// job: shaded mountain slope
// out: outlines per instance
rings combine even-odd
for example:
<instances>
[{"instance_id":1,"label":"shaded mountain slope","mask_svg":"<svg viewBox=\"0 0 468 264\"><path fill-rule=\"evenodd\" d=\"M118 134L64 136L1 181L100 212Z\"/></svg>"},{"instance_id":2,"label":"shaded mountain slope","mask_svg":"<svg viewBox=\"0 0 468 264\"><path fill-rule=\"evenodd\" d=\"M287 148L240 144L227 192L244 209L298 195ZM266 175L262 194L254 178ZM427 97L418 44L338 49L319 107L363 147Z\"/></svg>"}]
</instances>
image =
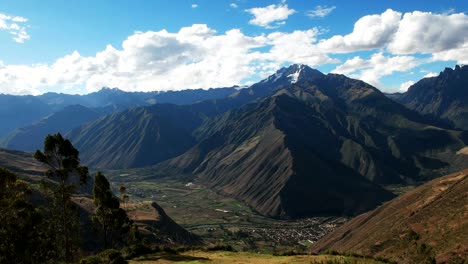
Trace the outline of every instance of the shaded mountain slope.
<instances>
[{"instance_id":1,"label":"shaded mountain slope","mask_svg":"<svg viewBox=\"0 0 468 264\"><path fill-rule=\"evenodd\" d=\"M468 248L467 244L468 232L468 169L460 172L433 180L396 198L373 211L360 215L323 238L311 247L311 251L318 252L329 249L341 252L350 252L393 259L399 263L421 263L430 262L433 257L440 263L461 263L468 258Z\"/></svg>"},{"instance_id":2,"label":"shaded mountain slope","mask_svg":"<svg viewBox=\"0 0 468 264\"><path fill-rule=\"evenodd\" d=\"M367 210L392 196L371 183L386 184L420 181L468 166L467 157L456 153L465 147L468 139L466 132L448 130L437 126L422 116L394 102L370 85L339 75L329 74L291 84L287 87L276 89L276 94L258 103L253 103L205 121L194 133L199 143L182 155L160 164L155 168L165 175L185 174L197 176L206 185L245 202L261 213L270 216L290 216L294 217L321 214L353 214Z\"/></svg>"},{"instance_id":3,"label":"shaded mountain slope","mask_svg":"<svg viewBox=\"0 0 468 264\"><path fill-rule=\"evenodd\" d=\"M123 168L148 166L181 154L195 144L195 140L190 133L203 121L198 114L186 110L178 105L160 104L149 107L134 108L126 111L105 116L71 131L67 136L80 151L80 156L83 162L92 168Z\"/></svg>"},{"instance_id":4,"label":"shaded mountain slope","mask_svg":"<svg viewBox=\"0 0 468 264\"><path fill-rule=\"evenodd\" d=\"M425 78L419 81L410 87L407 92L397 95L391 97L396 101L422 114L435 116L448 122L461 129L468 130L468 65L460 66L456 65L455 69L447 68L436 77Z\"/></svg>"},{"instance_id":5,"label":"shaded mountain slope","mask_svg":"<svg viewBox=\"0 0 468 264\"><path fill-rule=\"evenodd\" d=\"M36 97L32 96L17 96L0 94L0 138L15 129L27 125L48 115L53 111L48 105L44 103Z\"/></svg>"},{"instance_id":6,"label":"shaded mountain slope","mask_svg":"<svg viewBox=\"0 0 468 264\"><path fill-rule=\"evenodd\" d=\"M44 139L48 134L54 134L59 132L63 134L76 127L88 122L92 121L105 114L103 110L92 109L79 105L66 106L63 110L62 110L52 114L36 123L16 130L12 132L0 140L0 146L5 148L26 151L33 151L42 148Z\"/></svg>"},{"instance_id":7,"label":"shaded mountain slope","mask_svg":"<svg viewBox=\"0 0 468 264\"><path fill-rule=\"evenodd\" d=\"M230 112L214 121L217 125L207 122L203 126L206 130L213 129L205 132L209 137L183 155L161 164L156 168L164 171L199 175L199 179L207 186L244 201L262 214L275 217L284 216L296 217L315 214L352 214L370 209L392 195L367 180L347 167L322 155L312 148L302 137L297 139L286 130L278 128L289 125L301 125L301 120L296 124L296 120L290 121L287 117L297 115L295 111L306 114L313 111L301 102L287 96L283 95L270 98L256 105L248 105L236 111ZM312 112L303 120L314 120L315 116ZM316 203L325 199L328 203Z\"/></svg>"}]
</instances>

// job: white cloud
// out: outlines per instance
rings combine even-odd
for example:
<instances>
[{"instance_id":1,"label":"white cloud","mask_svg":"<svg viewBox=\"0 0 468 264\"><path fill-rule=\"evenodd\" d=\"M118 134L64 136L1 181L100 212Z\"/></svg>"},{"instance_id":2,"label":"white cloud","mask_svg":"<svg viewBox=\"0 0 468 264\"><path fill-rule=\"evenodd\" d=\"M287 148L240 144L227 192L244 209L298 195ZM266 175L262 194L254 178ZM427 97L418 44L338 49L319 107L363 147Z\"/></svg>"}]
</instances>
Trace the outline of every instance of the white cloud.
<instances>
[{"instance_id":1,"label":"white cloud","mask_svg":"<svg viewBox=\"0 0 468 264\"><path fill-rule=\"evenodd\" d=\"M453 14L449 13L439 14L417 11L403 14L394 10L388 9L384 13L364 16L355 22L353 31L349 34L345 35L336 35L328 39L322 40L319 45L321 49L331 53L346 53L364 50L383 49L393 54L429 54L433 53L436 60L456 60L460 63L466 63L468 60L467 50L468 36L468 15L463 13Z\"/></svg>"},{"instance_id":2,"label":"white cloud","mask_svg":"<svg viewBox=\"0 0 468 264\"><path fill-rule=\"evenodd\" d=\"M404 14L397 31L388 46L388 50L395 54L429 53L440 52L459 48L468 42L468 16L463 13L455 14L434 14L430 12L425 12L416 11Z\"/></svg>"},{"instance_id":3,"label":"white cloud","mask_svg":"<svg viewBox=\"0 0 468 264\"><path fill-rule=\"evenodd\" d=\"M410 80L410 81L405 82L400 85L399 91L402 92L406 92L410 86L412 86L415 82Z\"/></svg>"},{"instance_id":4,"label":"white cloud","mask_svg":"<svg viewBox=\"0 0 468 264\"><path fill-rule=\"evenodd\" d=\"M439 75L438 73L431 72L427 73L427 74L422 77L425 78L435 77Z\"/></svg>"},{"instance_id":5,"label":"white cloud","mask_svg":"<svg viewBox=\"0 0 468 264\"><path fill-rule=\"evenodd\" d=\"M369 60L365 60L359 57L355 57L346 61L345 63L335 68L332 72L342 74L348 74L353 77L355 77L371 84L379 88L383 88L380 79L385 76L391 75L395 72L402 72L407 71L421 64L423 62L412 56L400 56L386 57L383 53L379 52L372 55Z\"/></svg>"},{"instance_id":6,"label":"white cloud","mask_svg":"<svg viewBox=\"0 0 468 264\"><path fill-rule=\"evenodd\" d=\"M28 21L26 18L18 16L12 16L0 13L0 31L4 31L12 35L13 36L13 40L18 43L24 43L24 41L30 39L30 37L26 30L27 26L27 25L24 24Z\"/></svg>"},{"instance_id":7,"label":"white cloud","mask_svg":"<svg viewBox=\"0 0 468 264\"><path fill-rule=\"evenodd\" d=\"M337 7L333 6L330 6L332 7L317 5L314 9L310 10L306 13L307 16L311 18L322 18L327 16Z\"/></svg>"},{"instance_id":8,"label":"white cloud","mask_svg":"<svg viewBox=\"0 0 468 264\"><path fill-rule=\"evenodd\" d=\"M181 28L178 32L158 31L136 32L123 41L120 49L109 45L94 56L86 57L76 51L59 59L48 65L8 65L0 64L0 92L17 93L35 93L49 91L55 87L66 87L72 90L86 92L96 91L104 86L115 87L129 91L175 90L197 88L221 87L242 84L243 80L266 71L276 70L283 63L304 63L314 66L335 61L319 50L314 44L317 40L318 29L313 29L288 33L280 32L257 36L247 36L237 29L233 29L220 34L203 24L196 24L189 27ZM18 89L13 91L11 87Z\"/></svg>"},{"instance_id":9,"label":"white cloud","mask_svg":"<svg viewBox=\"0 0 468 264\"><path fill-rule=\"evenodd\" d=\"M259 26L267 28L272 28L276 27L286 20L288 17L296 12L294 9L289 9L287 4L283 1L277 5L273 4L265 7L258 7L244 10L254 16L249 22L250 24ZM272 23L276 23L273 26Z\"/></svg>"},{"instance_id":10,"label":"white cloud","mask_svg":"<svg viewBox=\"0 0 468 264\"><path fill-rule=\"evenodd\" d=\"M311 66L315 66L328 63L336 63L340 61L332 59L325 53L320 50L315 44L317 35L319 34L319 30L315 28L310 30L300 31L298 30L291 33L274 32L267 36L268 44L273 46L272 47L269 52L263 55L264 58L271 61L276 61L296 63L306 64Z\"/></svg>"},{"instance_id":11,"label":"white cloud","mask_svg":"<svg viewBox=\"0 0 468 264\"><path fill-rule=\"evenodd\" d=\"M449 61L453 60L457 62L459 64L468 64L468 40L464 45L460 47L433 53L432 59L435 61Z\"/></svg>"},{"instance_id":12,"label":"white cloud","mask_svg":"<svg viewBox=\"0 0 468 264\"><path fill-rule=\"evenodd\" d=\"M361 18L355 23L353 32L344 36L340 35L336 35L328 39L322 41L319 45L321 48L329 52L336 53L344 53L356 51L373 49L382 47L391 40L393 34L397 31L399 22L401 17L401 13L389 9L380 15L368 15Z\"/></svg>"},{"instance_id":13,"label":"white cloud","mask_svg":"<svg viewBox=\"0 0 468 264\"><path fill-rule=\"evenodd\" d=\"M192 8L194 9L198 7L198 4L192 4L191 7Z\"/></svg>"},{"instance_id":14,"label":"white cloud","mask_svg":"<svg viewBox=\"0 0 468 264\"><path fill-rule=\"evenodd\" d=\"M238 5L236 3L232 3L231 2L230 7L234 8L238 8Z\"/></svg>"}]
</instances>

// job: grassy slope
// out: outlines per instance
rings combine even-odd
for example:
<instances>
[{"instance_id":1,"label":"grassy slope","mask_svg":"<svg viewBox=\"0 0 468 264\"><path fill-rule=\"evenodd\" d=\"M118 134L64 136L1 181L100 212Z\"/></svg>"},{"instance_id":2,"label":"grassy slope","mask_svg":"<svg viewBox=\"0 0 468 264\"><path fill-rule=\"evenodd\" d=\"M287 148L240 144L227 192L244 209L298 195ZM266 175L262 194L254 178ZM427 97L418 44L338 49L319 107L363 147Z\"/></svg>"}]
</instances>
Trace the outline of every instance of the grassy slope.
<instances>
[{"instance_id":1,"label":"grassy slope","mask_svg":"<svg viewBox=\"0 0 468 264\"><path fill-rule=\"evenodd\" d=\"M373 211L360 215L313 245L312 250L318 252L327 249L331 249L340 252L352 252L365 255L379 256L392 259L402 263L423 263L429 261L433 258L439 262L468 259L468 169L460 172L436 179L402 195Z\"/></svg>"},{"instance_id":2,"label":"grassy slope","mask_svg":"<svg viewBox=\"0 0 468 264\"><path fill-rule=\"evenodd\" d=\"M286 256L277 256L244 252L230 252L218 251L214 252L194 251L190 251L179 254L170 254L164 253L144 256L144 257L131 261L130 264L147 264L180 263L215 263L219 264L230 263L238 264L242 263L269 264L292 263L306 263L317 264L334 263L339 264L343 263L364 264L374 264L383 263L376 260L352 257L336 256L330 256L324 255L318 256L308 255Z\"/></svg>"}]
</instances>

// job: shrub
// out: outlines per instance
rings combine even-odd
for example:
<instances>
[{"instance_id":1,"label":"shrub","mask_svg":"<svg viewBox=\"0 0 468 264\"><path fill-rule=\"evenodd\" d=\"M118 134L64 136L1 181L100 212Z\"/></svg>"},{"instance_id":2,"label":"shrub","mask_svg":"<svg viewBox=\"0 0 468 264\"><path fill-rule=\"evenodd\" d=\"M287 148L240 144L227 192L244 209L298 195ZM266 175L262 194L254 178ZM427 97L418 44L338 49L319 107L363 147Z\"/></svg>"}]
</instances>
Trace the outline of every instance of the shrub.
<instances>
[{"instance_id":1,"label":"shrub","mask_svg":"<svg viewBox=\"0 0 468 264\"><path fill-rule=\"evenodd\" d=\"M213 246L207 247L206 250L209 251L228 251L232 252L235 251L233 247L230 245L215 245Z\"/></svg>"},{"instance_id":2,"label":"shrub","mask_svg":"<svg viewBox=\"0 0 468 264\"><path fill-rule=\"evenodd\" d=\"M128 264L128 263L122 256L121 252L111 249L102 252L94 256L91 256L81 259L80 264Z\"/></svg>"}]
</instances>

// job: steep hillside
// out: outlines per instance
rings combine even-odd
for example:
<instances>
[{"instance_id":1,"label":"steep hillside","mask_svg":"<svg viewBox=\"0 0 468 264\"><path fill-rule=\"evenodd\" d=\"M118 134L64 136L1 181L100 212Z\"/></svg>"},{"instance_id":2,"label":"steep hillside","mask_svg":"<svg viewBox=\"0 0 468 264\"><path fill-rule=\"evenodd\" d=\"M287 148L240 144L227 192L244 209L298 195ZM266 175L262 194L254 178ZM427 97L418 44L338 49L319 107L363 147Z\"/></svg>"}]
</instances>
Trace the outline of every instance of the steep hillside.
<instances>
[{"instance_id":1,"label":"steep hillside","mask_svg":"<svg viewBox=\"0 0 468 264\"><path fill-rule=\"evenodd\" d=\"M417 111L422 114L435 116L448 122L461 129L468 130L468 65L460 66L456 65L455 69L447 68L436 77L425 78L410 87L407 92L392 97L397 101L403 104L409 108Z\"/></svg>"},{"instance_id":2,"label":"steep hillside","mask_svg":"<svg viewBox=\"0 0 468 264\"><path fill-rule=\"evenodd\" d=\"M161 207L156 202L144 202L135 204L131 203L124 204L125 208L130 219L137 225L143 239L155 243L174 246L175 245L199 245L203 243L202 239L186 230L169 217ZM86 196L78 195L72 198L73 202L79 206L82 212L82 222L86 225L93 225L90 216L94 214L96 208L92 198ZM84 243L86 248L91 251L95 250L99 245L100 241L92 231L92 227L88 229L84 230Z\"/></svg>"},{"instance_id":3,"label":"steep hillside","mask_svg":"<svg viewBox=\"0 0 468 264\"><path fill-rule=\"evenodd\" d=\"M26 176L34 180L40 180L38 176L42 176L45 171L45 167L34 159L32 153L2 149L0 149L0 167L3 167L21 175Z\"/></svg>"},{"instance_id":4,"label":"steep hillside","mask_svg":"<svg viewBox=\"0 0 468 264\"><path fill-rule=\"evenodd\" d=\"M397 198L370 212L361 215L347 223L312 246L312 252L319 252L328 249L344 252L350 252L367 255L379 256L395 260L399 263L431 263L433 257L439 263L461 263L468 258L468 169L429 182Z\"/></svg>"},{"instance_id":5,"label":"steep hillside","mask_svg":"<svg viewBox=\"0 0 468 264\"><path fill-rule=\"evenodd\" d=\"M287 117L300 113L305 115L313 110L302 103L287 96L277 96L264 101L254 107L250 105L229 113L203 126L207 131L202 134L211 135L183 155L162 164L157 169L164 171L199 175L201 181L208 186L244 201L262 214L275 217L286 216L294 217L318 214L353 214L367 210L392 196L345 166L322 155L319 151L308 146L304 136L294 140L294 135L277 127L284 125L299 125L305 120L317 121L313 113L296 122L296 120L289 122ZM323 199L328 203L319 203ZM311 139L315 135L310 134Z\"/></svg>"},{"instance_id":6,"label":"steep hillside","mask_svg":"<svg viewBox=\"0 0 468 264\"><path fill-rule=\"evenodd\" d=\"M85 164L94 168L123 168L148 166L181 154L196 143L191 133L202 121L201 117L197 114L186 110L180 106L165 104L159 104L154 106L135 108L126 111L105 116L71 131L67 136L72 142L76 148L80 150L80 157Z\"/></svg>"},{"instance_id":7,"label":"steep hillside","mask_svg":"<svg viewBox=\"0 0 468 264\"><path fill-rule=\"evenodd\" d=\"M92 121L105 114L104 110L92 109L79 105L66 106L63 110L62 110L52 114L47 117L42 119L38 122L28 126L21 128L15 130L0 140L0 146L8 149L12 149L24 151L33 151L42 148L44 139L48 134L54 134L59 132L64 134L73 128L77 127L85 123Z\"/></svg>"},{"instance_id":8,"label":"steep hillside","mask_svg":"<svg viewBox=\"0 0 468 264\"><path fill-rule=\"evenodd\" d=\"M456 153L466 146L468 138L465 132L447 130L437 126L418 114L394 102L370 85L339 75L321 75L277 89L275 94L258 103L253 103L206 121L194 133L199 143L182 155L159 165L155 168L164 175L184 174L197 176L204 184L247 203L262 214L276 217L283 216L294 217L321 214L353 214L367 210L392 196L371 183L385 184L420 181L451 171L466 167L467 157Z\"/></svg>"}]
</instances>

